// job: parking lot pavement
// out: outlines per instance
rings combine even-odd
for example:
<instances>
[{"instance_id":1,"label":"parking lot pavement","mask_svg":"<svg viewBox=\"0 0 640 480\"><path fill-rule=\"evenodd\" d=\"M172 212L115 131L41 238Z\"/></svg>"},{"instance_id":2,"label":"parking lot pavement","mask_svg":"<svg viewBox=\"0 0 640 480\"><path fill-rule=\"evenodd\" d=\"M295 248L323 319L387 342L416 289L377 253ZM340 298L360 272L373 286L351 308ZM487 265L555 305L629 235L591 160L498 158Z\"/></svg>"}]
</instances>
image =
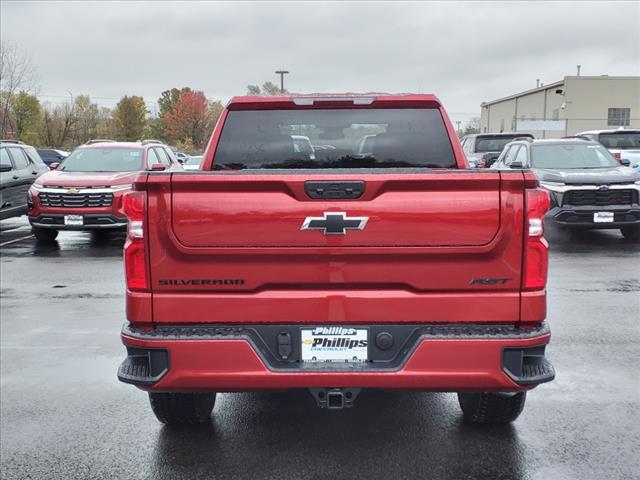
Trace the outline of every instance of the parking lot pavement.
<instances>
[{"instance_id":1,"label":"parking lot pavement","mask_svg":"<svg viewBox=\"0 0 640 480\"><path fill-rule=\"evenodd\" d=\"M639 316L640 310L640 245L624 242L618 233L550 231L552 250L549 286L549 318L554 336L548 352L557 370L557 380L531 391L523 414L512 426L480 428L463 424L454 394L364 392L353 409L335 412L318 410L307 392L219 395L210 427L191 429L169 429L159 424L151 414L145 393L116 381L116 370L124 352L119 340L119 330L124 321L123 272L121 261L122 236L101 240L84 233L61 233L57 247L39 247L32 236L8 243L29 234L24 219L0 222L1 263L0 358L0 463L3 479L92 479L305 478L563 479L639 479L638 448L640 444Z\"/></svg>"}]
</instances>

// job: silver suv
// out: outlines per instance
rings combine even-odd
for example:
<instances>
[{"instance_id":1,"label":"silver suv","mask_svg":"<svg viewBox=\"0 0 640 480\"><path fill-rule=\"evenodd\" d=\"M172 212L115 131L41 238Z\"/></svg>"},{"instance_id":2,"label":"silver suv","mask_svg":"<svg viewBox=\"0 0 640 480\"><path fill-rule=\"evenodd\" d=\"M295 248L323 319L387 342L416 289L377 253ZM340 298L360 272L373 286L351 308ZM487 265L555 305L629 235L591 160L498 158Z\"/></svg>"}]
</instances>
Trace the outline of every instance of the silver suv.
<instances>
[{"instance_id":1,"label":"silver suv","mask_svg":"<svg viewBox=\"0 0 640 480\"><path fill-rule=\"evenodd\" d=\"M28 202L27 193L31 185L39 175L50 170L38 154L34 147L26 145L22 142L15 140L0 140L0 219L23 215L28 209Z\"/></svg>"}]
</instances>

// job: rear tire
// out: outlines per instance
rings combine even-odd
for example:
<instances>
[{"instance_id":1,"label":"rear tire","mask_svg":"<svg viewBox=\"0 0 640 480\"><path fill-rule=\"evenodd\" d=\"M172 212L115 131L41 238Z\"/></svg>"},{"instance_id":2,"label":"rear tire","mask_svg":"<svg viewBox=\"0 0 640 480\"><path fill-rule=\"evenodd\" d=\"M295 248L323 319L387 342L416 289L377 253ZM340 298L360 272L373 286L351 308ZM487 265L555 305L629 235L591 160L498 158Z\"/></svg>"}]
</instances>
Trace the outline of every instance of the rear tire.
<instances>
[{"instance_id":1,"label":"rear tire","mask_svg":"<svg viewBox=\"0 0 640 480\"><path fill-rule=\"evenodd\" d=\"M149 393L149 398L151 407L157 419L161 422L168 425L193 425L206 423L210 421L211 415L215 403L216 393Z\"/></svg>"},{"instance_id":2,"label":"rear tire","mask_svg":"<svg viewBox=\"0 0 640 480\"><path fill-rule=\"evenodd\" d=\"M458 393L458 397L459 403L466 421L478 424L504 424L512 422L517 419L524 407L526 396L526 392L520 392L512 395L497 393L483 392L481 393Z\"/></svg>"},{"instance_id":3,"label":"rear tire","mask_svg":"<svg viewBox=\"0 0 640 480\"><path fill-rule=\"evenodd\" d=\"M621 230L623 236L628 240L636 241L640 240L640 226L636 225L631 225L633 226L622 227Z\"/></svg>"},{"instance_id":4,"label":"rear tire","mask_svg":"<svg viewBox=\"0 0 640 480\"><path fill-rule=\"evenodd\" d=\"M33 227L32 232L36 238L38 242L46 243L50 243L54 241L57 237L59 232L57 230L37 228Z\"/></svg>"}]
</instances>

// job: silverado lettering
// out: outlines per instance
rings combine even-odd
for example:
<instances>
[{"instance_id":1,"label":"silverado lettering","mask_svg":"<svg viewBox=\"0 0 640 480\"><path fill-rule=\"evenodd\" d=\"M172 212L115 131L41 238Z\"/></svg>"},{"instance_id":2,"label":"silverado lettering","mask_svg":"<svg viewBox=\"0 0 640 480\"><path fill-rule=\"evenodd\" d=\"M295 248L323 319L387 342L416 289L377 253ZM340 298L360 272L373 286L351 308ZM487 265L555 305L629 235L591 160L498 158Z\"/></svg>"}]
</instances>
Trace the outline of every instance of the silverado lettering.
<instances>
[{"instance_id":1,"label":"silverado lettering","mask_svg":"<svg viewBox=\"0 0 640 480\"><path fill-rule=\"evenodd\" d=\"M491 285L504 284L508 281L512 279L508 278L475 278L470 281L470 285Z\"/></svg>"},{"instance_id":2,"label":"silverado lettering","mask_svg":"<svg viewBox=\"0 0 640 480\"><path fill-rule=\"evenodd\" d=\"M193 286L208 285L216 286L217 285L244 285L244 279L159 279L158 281L160 286L174 286L189 285Z\"/></svg>"},{"instance_id":3,"label":"silverado lettering","mask_svg":"<svg viewBox=\"0 0 640 480\"><path fill-rule=\"evenodd\" d=\"M548 246L543 235L543 219L550 202L531 171L514 169L471 170L445 110L434 95L309 95L232 98L220 117L201 163L201 171L150 171L140 174L123 202L130 224L124 249L128 322L121 336L128 353L118 372L119 378L148 392L155 416L164 423L201 423L209 420L217 392L308 389L321 408L350 408L363 388L457 392L464 417L475 423L513 422L523 408L527 391L554 378L554 370L544 354L551 335L545 320ZM237 279L239 270L252 280Z\"/></svg>"}]
</instances>

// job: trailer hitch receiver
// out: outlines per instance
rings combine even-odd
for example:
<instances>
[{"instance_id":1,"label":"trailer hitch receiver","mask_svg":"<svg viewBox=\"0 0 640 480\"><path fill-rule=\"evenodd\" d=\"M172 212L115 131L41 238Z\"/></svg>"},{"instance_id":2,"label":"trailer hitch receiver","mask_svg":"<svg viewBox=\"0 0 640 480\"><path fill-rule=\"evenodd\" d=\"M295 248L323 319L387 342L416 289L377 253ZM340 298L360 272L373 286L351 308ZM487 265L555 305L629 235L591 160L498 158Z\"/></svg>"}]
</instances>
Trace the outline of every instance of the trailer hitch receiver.
<instances>
[{"instance_id":1,"label":"trailer hitch receiver","mask_svg":"<svg viewBox=\"0 0 640 480\"><path fill-rule=\"evenodd\" d=\"M309 390L316 400L318 407L333 410L339 410L352 407L356 398L360 392L361 388L310 388Z\"/></svg>"}]
</instances>

